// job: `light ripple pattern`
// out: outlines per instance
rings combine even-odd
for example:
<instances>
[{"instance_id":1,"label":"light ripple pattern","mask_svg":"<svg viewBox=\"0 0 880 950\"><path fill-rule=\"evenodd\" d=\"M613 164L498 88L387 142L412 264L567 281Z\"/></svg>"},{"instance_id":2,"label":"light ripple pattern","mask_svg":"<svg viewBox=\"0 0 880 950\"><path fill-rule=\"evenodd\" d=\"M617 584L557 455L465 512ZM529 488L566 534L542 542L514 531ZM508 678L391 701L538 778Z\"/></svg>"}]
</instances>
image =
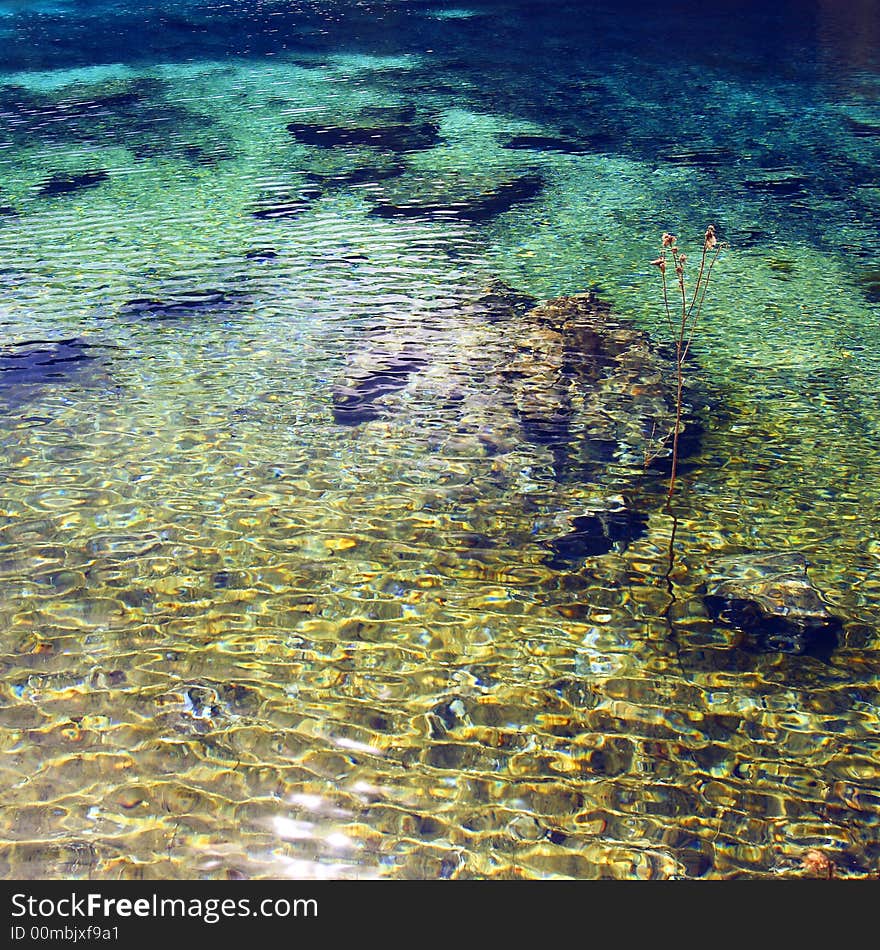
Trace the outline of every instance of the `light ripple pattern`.
<instances>
[{"instance_id":1,"label":"light ripple pattern","mask_svg":"<svg viewBox=\"0 0 880 950\"><path fill-rule=\"evenodd\" d=\"M877 243L880 49L852 38L878 35L872 5L819 4L816 23L750 5L733 20L714 7L687 24L637 4L378 3L0 3L0 682L0 876L8 878L729 878L799 875L808 849L826 850L843 876L878 870L878 486L880 482L880 248ZM607 435L632 430L647 384L606 366L616 402L602 421L587 415L571 355L556 365L535 303L593 288L629 326L666 339L650 260L661 231L685 228L689 245L711 219L728 242L694 348L693 376L704 430L669 510L663 507L664 482ZM706 565L723 555L796 550L841 626L836 648L820 655L759 649L705 607ZM526 347L568 394L565 437L529 435ZM634 510L630 533L566 563L558 543L578 522Z\"/></svg>"}]
</instances>

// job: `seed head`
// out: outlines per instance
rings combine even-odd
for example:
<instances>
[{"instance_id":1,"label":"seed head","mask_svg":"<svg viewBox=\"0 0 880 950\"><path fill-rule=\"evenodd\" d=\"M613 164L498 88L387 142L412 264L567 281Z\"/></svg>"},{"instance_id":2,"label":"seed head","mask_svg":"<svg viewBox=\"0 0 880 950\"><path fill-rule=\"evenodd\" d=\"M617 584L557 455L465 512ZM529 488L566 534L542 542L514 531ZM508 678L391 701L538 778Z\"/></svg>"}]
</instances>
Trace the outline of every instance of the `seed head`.
<instances>
[{"instance_id":1,"label":"seed head","mask_svg":"<svg viewBox=\"0 0 880 950\"><path fill-rule=\"evenodd\" d=\"M818 849L809 849L803 856L801 860L803 870L812 875L829 879L833 878L835 869L834 863L827 854Z\"/></svg>"}]
</instances>

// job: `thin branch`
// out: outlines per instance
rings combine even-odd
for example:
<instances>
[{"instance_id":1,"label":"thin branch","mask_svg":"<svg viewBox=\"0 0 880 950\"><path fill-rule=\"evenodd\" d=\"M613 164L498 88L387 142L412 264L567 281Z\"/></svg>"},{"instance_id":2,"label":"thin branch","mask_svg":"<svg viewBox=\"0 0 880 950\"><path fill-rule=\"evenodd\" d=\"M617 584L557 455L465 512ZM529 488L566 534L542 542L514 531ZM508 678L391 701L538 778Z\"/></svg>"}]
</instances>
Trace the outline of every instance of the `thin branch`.
<instances>
[{"instance_id":1,"label":"thin branch","mask_svg":"<svg viewBox=\"0 0 880 950\"><path fill-rule=\"evenodd\" d=\"M704 240L703 248L701 258L700 268L694 290L694 292L688 312L688 318L693 311L695 301L701 285L705 264L706 256L708 248L708 242Z\"/></svg>"},{"instance_id":2,"label":"thin branch","mask_svg":"<svg viewBox=\"0 0 880 950\"><path fill-rule=\"evenodd\" d=\"M712 271L718 259L722 249L725 245L719 243L716 247L715 253L710 263L696 315L694 318L689 336L684 351L684 356L686 359L693 337L697 322L700 317L705 299Z\"/></svg>"},{"instance_id":3,"label":"thin branch","mask_svg":"<svg viewBox=\"0 0 880 950\"><path fill-rule=\"evenodd\" d=\"M661 271L664 310L671 333L675 339L675 377L676 383L674 428L658 444L657 453L651 453L650 448L646 448L645 457L646 464L658 456L660 448L672 437L671 468L667 499L667 505L673 496L677 477L680 433L683 411L684 364L689 352L707 295L713 269L725 244L717 242L714 225L709 225L705 232L699 268L692 294L687 293L685 274L686 256L679 251L675 237L668 233L663 233L661 255L653 262ZM681 301L681 311L677 326L671 310L666 276L667 248L671 251L672 261L676 273ZM654 427L648 441L649 446L654 443ZM714 248L714 254L708 254Z\"/></svg>"}]
</instances>

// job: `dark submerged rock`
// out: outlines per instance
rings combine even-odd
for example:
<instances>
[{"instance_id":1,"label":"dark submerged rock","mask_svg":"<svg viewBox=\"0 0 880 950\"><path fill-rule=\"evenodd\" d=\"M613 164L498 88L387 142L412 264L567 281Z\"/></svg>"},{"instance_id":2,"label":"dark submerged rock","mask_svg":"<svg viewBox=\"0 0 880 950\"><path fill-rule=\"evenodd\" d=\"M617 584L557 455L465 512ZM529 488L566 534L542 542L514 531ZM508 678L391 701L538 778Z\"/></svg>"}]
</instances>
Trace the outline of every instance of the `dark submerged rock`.
<instances>
[{"instance_id":1,"label":"dark submerged rock","mask_svg":"<svg viewBox=\"0 0 880 950\"><path fill-rule=\"evenodd\" d=\"M612 550L623 551L631 541L643 536L647 529L647 515L630 510L622 504L607 507L609 508L575 516L569 520L573 531L544 543L554 553L544 561L549 566L558 570L564 570L580 564L587 558L606 554Z\"/></svg>"},{"instance_id":2,"label":"dark submerged rock","mask_svg":"<svg viewBox=\"0 0 880 950\"><path fill-rule=\"evenodd\" d=\"M586 142L562 137L535 135L515 135L502 145L503 148L513 150L531 150L545 152L556 152L566 154L586 154L594 149Z\"/></svg>"},{"instance_id":3,"label":"dark submerged rock","mask_svg":"<svg viewBox=\"0 0 880 950\"><path fill-rule=\"evenodd\" d=\"M226 312L239 309L247 299L245 294L228 290L197 289L177 292L164 299L138 298L127 301L118 312L119 317L129 320L174 320L194 316Z\"/></svg>"},{"instance_id":4,"label":"dark submerged rock","mask_svg":"<svg viewBox=\"0 0 880 950\"><path fill-rule=\"evenodd\" d=\"M400 153L429 149L439 141L439 127L434 123L381 125L368 127L331 125L293 122L286 127L301 144L325 148L350 147L365 147Z\"/></svg>"},{"instance_id":5,"label":"dark submerged rock","mask_svg":"<svg viewBox=\"0 0 880 950\"><path fill-rule=\"evenodd\" d=\"M825 600L808 577L806 559L797 552L772 552L763 554L746 554L720 558L711 564L703 600L712 618L736 627L748 635L744 646L759 652L780 652L800 654L829 655L836 645L843 622L829 610Z\"/></svg>"},{"instance_id":6,"label":"dark submerged rock","mask_svg":"<svg viewBox=\"0 0 880 950\"><path fill-rule=\"evenodd\" d=\"M407 167L399 162L385 166L371 165L354 167L354 168L336 173L323 173L313 172L306 175L307 179L326 189L354 186L372 183L399 177L405 173Z\"/></svg>"},{"instance_id":7,"label":"dark submerged rock","mask_svg":"<svg viewBox=\"0 0 880 950\"><path fill-rule=\"evenodd\" d=\"M529 174L495 184L482 191L470 192L464 190L459 194L446 187L438 194L435 185L418 187L410 194L403 193L400 198L378 202L369 213L382 217L435 217L476 221L489 219L508 210L515 204L529 200L540 193L544 185L544 180L539 174Z\"/></svg>"},{"instance_id":8,"label":"dark submerged rock","mask_svg":"<svg viewBox=\"0 0 880 950\"><path fill-rule=\"evenodd\" d=\"M356 364L350 367L345 380L332 387L333 418L338 424L355 425L381 417L381 408L376 402L383 396L401 389L405 386L410 375L424 368L428 361L424 352L406 348L395 350L380 347L373 350L362 351Z\"/></svg>"},{"instance_id":9,"label":"dark submerged rock","mask_svg":"<svg viewBox=\"0 0 880 950\"><path fill-rule=\"evenodd\" d=\"M783 198L790 197L803 197L807 195L807 188L810 183L810 179L791 170L785 169L774 171L769 171L760 177L745 179L744 186L751 191Z\"/></svg>"},{"instance_id":10,"label":"dark submerged rock","mask_svg":"<svg viewBox=\"0 0 880 950\"><path fill-rule=\"evenodd\" d=\"M207 115L190 109L164 95L168 83L160 79L142 77L130 80L112 80L91 84L72 83L54 92L39 92L19 86L0 86L0 123L9 139L16 144L27 144L35 140L64 144L72 142L103 147L113 145L130 150L137 157L172 156L194 164L212 164L232 155L221 135L207 133L216 123Z\"/></svg>"},{"instance_id":11,"label":"dark submerged rock","mask_svg":"<svg viewBox=\"0 0 880 950\"><path fill-rule=\"evenodd\" d=\"M774 279L781 280L789 280L796 271L795 262L789 259L775 257L768 259L767 264L768 268L771 272L770 276Z\"/></svg>"},{"instance_id":12,"label":"dark submerged rock","mask_svg":"<svg viewBox=\"0 0 880 950\"><path fill-rule=\"evenodd\" d=\"M309 206L309 202L302 199L295 199L288 201L284 201L260 207L251 212L251 216L257 219L264 220L270 220L288 218L297 216L307 210Z\"/></svg>"},{"instance_id":13,"label":"dark submerged rock","mask_svg":"<svg viewBox=\"0 0 880 950\"><path fill-rule=\"evenodd\" d=\"M52 176L43 182L38 192L39 197L52 197L62 195L95 187L109 179L109 174L104 168L77 173L60 173Z\"/></svg>"},{"instance_id":14,"label":"dark submerged rock","mask_svg":"<svg viewBox=\"0 0 880 950\"><path fill-rule=\"evenodd\" d=\"M880 124L870 123L847 116L845 118L847 126L853 136L861 138L880 138Z\"/></svg>"},{"instance_id":15,"label":"dark submerged rock","mask_svg":"<svg viewBox=\"0 0 880 950\"><path fill-rule=\"evenodd\" d=\"M221 143L200 144L184 143L181 148L181 157L193 165L208 166L215 165L219 162L231 158L232 154L228 147Z\"/></svg>"},{"instance_id":16,"label":"dark submerged rock","mask_svg":"<svg viewBox=\"0 0 880 950\"><path fill-rule=\"evenodd\" d=\"M310 184L302 188L295 194L274 195L270 197L265 197L258 203L258 207L251 212L251 216L257 219L266 220L283 219L297 216L308 210L310 203L322 196L323 190L315 184Z\"/></svg>"},{"instance_id":17,"label":"dark submerged rock","mask_svg":"<svg viewBox=\"0 0 880 950\"><path fill-rule=\"evenodd\" d=\"M64 128L69 132L75 131L84 122L96 122L108 115L128 111L142 102L156 91L160 84L155 80L142 79L123 84L117 82L82 86L78 84L61 90L58 94L39 93L22 86L5 86L0 89L0 120L5 120L16 129L32 134L50 135Z\"/></svg>"},{"instance_id":18,"label":"dark submerged rock","mask_svg":"<svg viewBox=\"0 0 880 950\"><path fill-rule=\"evenodd\" d=\"M246 252L244 256L247 260L251 260L261 262L267 262L278 258L278 252L273 248L252 248Z\"/></svg>"},{"instance_id":19,"label":"dark submerged rock","mask_svg":"<svg viewBox=\"0 0 880 950\"><path fill-rule=\"evenodd\" d=\"M723 222L723 216L719 213L716 217L720 223L716 223L716 233L720 239L728 242L736 248L750 248L759 246L764 243L770 238L770 234L765 230L755 226L741 225L734 223L728 225Z\"/></svg>"},{"instance_id":20,"label":"dark submerged rock","mask_svg":"<svg viewBox=\"0 0 880 950\"><path fill-rule=\"evenodd\" d=\"M58 340L38 340L0 346L0 404L6 412L40 401L45 390L58 386L62 387L77 386L99 387L108 394L118 392L113 381L106 371L99 347L78 338Z\"/></svg>"},{"instance_id":21,"label":"dark submerged rock","mask_svg":"<svg viewBox=\"0 0 880 950\"><path fill-rule=\"evenodd\" d=\"M857 285L867 301L871 303L880 303L880 267L874 267L863 271L857 276L856 281Z\"/></svg>"},{"instance_id":22,"label":"dark submerged rock","mask_svg":"<svg viewBox=\"0 0 880 950\"><path fill-rule=\"evenodd\" d=\"M25 385L43 385L63 380L77 373L85 364L95 361L94 346L80 339L73 338L55 341L30 341L14 344L8 344L0 348L0 388Z\"/></svg>"},{"instance_id":23,"label":"dark submerged rock","mask_svg":"<svg viewBox=\"0 0 880 950\"><path fill-rule=\"evenodd\" d=\"M660 153L662 160L670 164L684 167L713 168L735 162L737 157L734 151L724 146L715 146L713 147L698 147L690 148L672 147Z\"/></svg>"},{"instance_id":24,"label":"dark submerged rock","mask_svg":"<svg viewBox=\"0 0 880 950\"><path fill-rule=\"evenodd\" d=\"M643 467L646 454L653 456L655 465L661 469L672 450L660 442L671 430L675 420L674 359L651 341L648 335L611 314L609 305L591 293L554 299L528 312L516 329L513 357L504 370L525 439L551 448L558 476L571 472L586 473L590 467L615 462ZM697 448L699 428L689 399L685 406L683 434L680 438L680 457Z\"/></svg>"},{"instance_id":25,"label":"dark submerged rock","mask_svg":"<svg viewBox=\"0 0 880 950\"><path fill-rule=\"evenodd\" d=\"M517 291L500 280L493 280L479 297L467 309L475 315L493 323L500 320L509 319L515 316L521 316L533 308L537 301L534 297Z\"/></svg>"}]
</instances>

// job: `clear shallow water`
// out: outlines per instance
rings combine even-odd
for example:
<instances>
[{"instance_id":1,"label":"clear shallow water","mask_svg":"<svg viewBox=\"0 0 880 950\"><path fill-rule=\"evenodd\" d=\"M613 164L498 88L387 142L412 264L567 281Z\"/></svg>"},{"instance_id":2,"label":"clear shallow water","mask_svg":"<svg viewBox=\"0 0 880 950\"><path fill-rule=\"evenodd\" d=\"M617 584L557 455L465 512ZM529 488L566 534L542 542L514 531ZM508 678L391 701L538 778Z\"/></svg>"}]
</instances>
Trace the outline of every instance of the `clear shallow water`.
<instances>
[{"instance_id":1,"label":"clear shallow water","mask_svg":"<svg viewBox=\"0 0 880 950\"><path fill-rule=\"evenodd\" d=\"M808 847L828 849L846 874L878 866L877 673L880 445L877 246L880 12L876 5L788 4L771 14L717 3L697 21L672 6L665 16L615 5L273 4L120 5L3 3L0 105L0 321L5 360L0 378L0 628L2 632L2 873L10 877L727 877L795 872ZM668 578L672 516L662 508L663 484L630 457L562 474L548 446L524 439L503 374L519 324L475 316L474 303L496 279L540 300L597 286L618 314L663 339L655 271L647 266L662 230L679 230L691 246L711 219L733 246L720 262L696 350L707 431L674 499L676 563ZM733 630L710 621L701 599L708 561L721 554L796 549L845 627L830 658L744 651ZM547 543L593 503L624 493L645 517L645 535L566 570L548 563ZM375 418L352 426L333 419L333 386L404 346L416 367ZM453 199L540 175L540 192L479 220L371 215L381 202ZM415 151L299 142L287 124L329 123L367 127L437 125L436 141ZM552 136L579 148L504 148L514 136ZM26 371L11 357L37 348L44 354Z\"/></svg>"}]
</instances>

